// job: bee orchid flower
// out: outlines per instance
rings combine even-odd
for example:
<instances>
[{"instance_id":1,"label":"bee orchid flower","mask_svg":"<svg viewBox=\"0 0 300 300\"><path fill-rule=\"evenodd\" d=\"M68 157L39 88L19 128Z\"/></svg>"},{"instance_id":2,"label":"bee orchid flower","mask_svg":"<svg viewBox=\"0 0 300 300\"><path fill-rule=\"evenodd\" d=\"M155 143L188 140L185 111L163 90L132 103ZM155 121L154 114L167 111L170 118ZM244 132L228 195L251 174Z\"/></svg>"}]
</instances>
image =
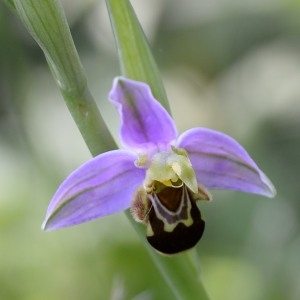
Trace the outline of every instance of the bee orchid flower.
<instances>
[{"instance_id":1,"label":"bee orchid flower","mask_svg":"<svg viewBox=\"0 0 300 300\"><path fill-rule=\"evenodd\" d=\"M259 168L242 146L232 138L220 132L201 127L188 130L179 136L173 120L169 114L153 96L150 87L145 83L119 77L114 80L109 98L118 110L120 118L120 140L124 148L103 153L89 160L68 176L59 187L49 205L43 226L43 230L51 230L74 225L119 212L130 208L134 219L146 225L146 236L148 241L158 252L166 254L175 254L195 246L203 234L205 223L196 202L200 200L211 200L209 189L233 190L273 197L276 192L271 182Z\"/></svg>"}]
</instances>

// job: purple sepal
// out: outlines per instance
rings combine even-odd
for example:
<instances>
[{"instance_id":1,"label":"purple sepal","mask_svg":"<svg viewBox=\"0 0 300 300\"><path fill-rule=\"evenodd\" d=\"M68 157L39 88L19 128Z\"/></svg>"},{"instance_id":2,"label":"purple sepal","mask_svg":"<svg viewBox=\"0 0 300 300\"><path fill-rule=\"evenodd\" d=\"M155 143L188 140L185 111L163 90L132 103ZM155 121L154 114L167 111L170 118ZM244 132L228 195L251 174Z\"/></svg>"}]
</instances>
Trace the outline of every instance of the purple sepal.
<instances>
[{"instance_id":1,"label":"purple sepal","mask_svg":"<svg viewBox=\"0 0 300 300\"><path fill-rule=\"evenodd\" d=\"M225 189L236 190L251 193L259 194L270 197L274 197L276 193L275 188L267 177L259 168L243 147L232 138L220 132L204 128L194 128L183 133L177 140L177 147L183 148L187 151L193 167L196 173L197 181L209 189Z\"/></svg>"},{"instance_id":2,"label":"purple sepal","mask_svg":"<svg viewBox=\"0 0 300 300\"><path fill-rule=\"evenodd\" d=\"M135 81L121 77L119 77L114 80L113 87L109 95L111 101L118 109L121 121L120 134L121 141L124 146L133 149L143 149L148 150L153 144L158 145L167 145L177 137L177 132L176 127L172 119L168 113L163 107L153 96L149 86L142 82Z\"/></svg>"},{"instance_id":3,"label":"purple sepal","mask_svg":"<svg viewBox=\"0 0 300 300\"><path fill-rule=\"evenodd\" d=\"M43 224L43 229L50 230L75 225L81 223L100 217L123 211L129 207L135 190L142 182L145 176L145 169L137 168L134 163L137 158L136 154L125 150L114 150L100 155L90 160L81 166L67 177L55 194L48 208L45 220Z\"/></svg>"}]
</instances>

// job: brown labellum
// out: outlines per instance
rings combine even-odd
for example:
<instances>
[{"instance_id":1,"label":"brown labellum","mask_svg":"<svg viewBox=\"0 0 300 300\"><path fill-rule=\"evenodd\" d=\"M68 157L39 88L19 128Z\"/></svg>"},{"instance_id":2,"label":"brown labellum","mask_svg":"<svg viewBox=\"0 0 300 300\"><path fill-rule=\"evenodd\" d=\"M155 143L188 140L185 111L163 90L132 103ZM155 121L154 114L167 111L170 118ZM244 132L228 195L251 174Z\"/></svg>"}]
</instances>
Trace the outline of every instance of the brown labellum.
<instances>
[{"instance_id":1,"label":"brown labellum","mask_svg":"<svg viewBox=\"0 0 300 300\"><path fill-rule=\"evenodd\" d=\"M155 248L160 253L168 255L176 254L194 247L200 239L203 233L205 227L205 223L196 204L196 200L209 200L209 196L205 190L199 188L199 193L196 194L192 192L181 182L175 184L170 187L158 182L154 182L152 191L147 193L144 189L139 189L136 193L131 210L133 215L136 220L147 225L147 239L151 246Z\"/></svg>"}]
</instances>

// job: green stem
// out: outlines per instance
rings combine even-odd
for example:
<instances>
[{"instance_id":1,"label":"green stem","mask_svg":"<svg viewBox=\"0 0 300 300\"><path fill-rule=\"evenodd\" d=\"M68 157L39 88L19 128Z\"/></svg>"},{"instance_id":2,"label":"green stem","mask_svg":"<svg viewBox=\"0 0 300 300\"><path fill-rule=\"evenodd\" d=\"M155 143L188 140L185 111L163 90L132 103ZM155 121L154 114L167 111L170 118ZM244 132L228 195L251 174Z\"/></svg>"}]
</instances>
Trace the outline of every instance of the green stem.
<instances>
[{"instance_id":1,"label":"green stem","mask_svg":"<svg viewBox=\"0 0 300 300\"><path fill-rule=\"evenodd\" d=\"M58 0L14 0L14 5L17 13L23 22L29 32L39 45L44 53L54 78L75 121L89 149L94 156L105 151L113 149L117 147L115 142L106 126L104 121L87 86L87 79L74 44L62 6Z\"/></svg>"}]
</instances>

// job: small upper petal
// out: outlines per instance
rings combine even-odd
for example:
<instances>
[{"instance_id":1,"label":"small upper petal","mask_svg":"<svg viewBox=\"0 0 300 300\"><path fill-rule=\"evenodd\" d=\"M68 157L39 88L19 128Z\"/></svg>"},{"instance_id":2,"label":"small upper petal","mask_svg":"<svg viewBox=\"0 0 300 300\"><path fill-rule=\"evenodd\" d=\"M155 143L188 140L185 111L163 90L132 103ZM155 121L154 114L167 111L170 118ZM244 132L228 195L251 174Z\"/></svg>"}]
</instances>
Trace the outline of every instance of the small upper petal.
<instances>
[{"instance_id":1,"label":"small upper petal","mask_svg":"<svg viewBox=\"0 0 300 300\"><path fill-rule=\"evenodd\" d=\"M45 231L78 224L103 216L111 214L127 209L130 205L135 190L142 182L145 176L145 170L135 166L134 162L137 158L135 154L129 151L121 150L115 150L100 155L90 160L81 166L67 177L55 194L48 208L46 218L43 227Z\"/></svg>"},{"instance_id":2,"label":"small upper petal","mask_svg":"<svg viewBox=\"0 0 300 300\"><path fill-rule=\"evenodd\" d=\"M136 149L147 149L149 144L154 144L161 145L168 144L177 137L177 131L174 122L168 113L158 101L153 96L150 87L145 83L132 80L121 77L119 77L114 80L113 87L109 95L110 101L117 106L120 116L121 121L120 136L122 142L125 147Z\"/></svg>"},{"instance_id":3,"label":"small upper petal","mask_svg":"<svg viewBox=\"0 0 300 300\"><path fill-rule=\"evenodd\" d=\"M208 188L215 189L229 189L252 193L261 194L272 198L276 193L275 189L271 182L263 172L259 168L243 147L236 141L232 138L220 132L204 128L195 128L187 131L180 136L177 141L177 147L183 148L187 151L193 167L196 173L197 181Z\"/></svg>"}]
</instances>

